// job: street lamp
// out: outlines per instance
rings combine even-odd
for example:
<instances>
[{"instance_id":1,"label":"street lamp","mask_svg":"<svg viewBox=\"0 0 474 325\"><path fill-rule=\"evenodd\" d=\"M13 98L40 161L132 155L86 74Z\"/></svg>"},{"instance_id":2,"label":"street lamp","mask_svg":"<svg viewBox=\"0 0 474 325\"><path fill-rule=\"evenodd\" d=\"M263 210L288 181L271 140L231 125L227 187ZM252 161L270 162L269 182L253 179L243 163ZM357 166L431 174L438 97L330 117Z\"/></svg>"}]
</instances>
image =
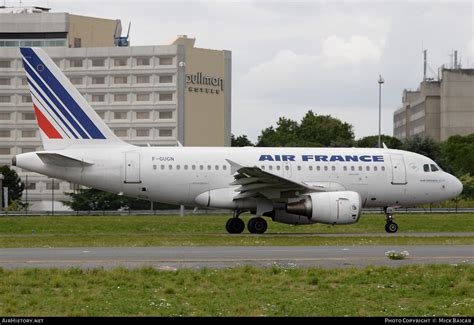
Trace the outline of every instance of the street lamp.
<instances>
[{"instance_id":1,"label":"street lamp","mask_svg":"<svg viewBox=\"0 0 474 325\"><path fill-rule=\"evenodd\" d=\"M379 122L378 139L378 148L381 148L381 87L384 82L384 79L379 74L379 81L378 79L379 89Z\"/></svg>"}]
</instances>

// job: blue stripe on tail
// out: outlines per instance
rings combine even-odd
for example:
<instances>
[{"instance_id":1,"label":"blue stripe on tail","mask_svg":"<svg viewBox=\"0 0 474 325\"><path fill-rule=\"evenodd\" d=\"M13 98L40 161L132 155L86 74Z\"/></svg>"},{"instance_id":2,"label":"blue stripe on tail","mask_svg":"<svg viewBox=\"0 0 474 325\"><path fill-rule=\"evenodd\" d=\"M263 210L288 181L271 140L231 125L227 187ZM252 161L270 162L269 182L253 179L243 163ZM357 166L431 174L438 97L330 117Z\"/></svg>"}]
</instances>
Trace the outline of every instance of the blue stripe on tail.
<instances>
[{"instance_id":1,"label":"blue stripe on tail","mask_svg":"<svg viewBox=\"0 0 474 325\"><path fill-rule=\"evenodd\" d=\"M60 100L64 103L66 107L81 125L93 139L105 139L105 137L83 110L72 97L41 60L31 48L21 48L21 53L29 62L34 68L35 66L37 72L53 91ZM76 129L84 138L88 138L77 125L74 120L67 118ZM37 67L42 65L44 70L40 71Z\"/></svg>"}]
</instances>

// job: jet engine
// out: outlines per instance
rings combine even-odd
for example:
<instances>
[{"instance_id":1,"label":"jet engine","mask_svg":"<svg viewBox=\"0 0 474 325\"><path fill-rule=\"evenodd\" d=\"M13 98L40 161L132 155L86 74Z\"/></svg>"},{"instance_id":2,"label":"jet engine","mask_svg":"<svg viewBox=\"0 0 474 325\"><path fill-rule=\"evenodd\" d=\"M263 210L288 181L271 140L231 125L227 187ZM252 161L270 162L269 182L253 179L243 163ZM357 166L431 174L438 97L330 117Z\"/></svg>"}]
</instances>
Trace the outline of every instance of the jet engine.
<instances>
[{"instance_id":1,"label":"jet engine","mask_svg":"<svg viewBox=\"0 0 474 325\"><path fill-rule=\"evenodd\" d=\"M361 197L358 192L350 191L337 191L333 192L321 192L311 193L303 198L304 199L295 202L287 203L286 208L287 213L300 216L305 216L309 219L311 223L338 224L350 224L358 222L361 212Z\"/></svg>"}]
</instances>

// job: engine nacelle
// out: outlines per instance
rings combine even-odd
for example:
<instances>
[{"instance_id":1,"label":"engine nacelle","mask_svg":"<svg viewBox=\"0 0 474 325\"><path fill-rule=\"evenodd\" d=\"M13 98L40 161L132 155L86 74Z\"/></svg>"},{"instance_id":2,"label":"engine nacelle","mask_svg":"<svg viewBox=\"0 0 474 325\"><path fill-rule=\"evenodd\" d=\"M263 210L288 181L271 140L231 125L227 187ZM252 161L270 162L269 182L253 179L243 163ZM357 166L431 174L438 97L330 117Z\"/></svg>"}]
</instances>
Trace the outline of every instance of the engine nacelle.
<instances>
[{"instance_id":1,"label":"engine nacelle","mask_svg":"<svg viewBox=\"0 0 474 325\"><path fill-rule=\"evenodd\" d=\"M361 212L361 197L358 192L350 191L337 191L333 192L322 192L312 193L308 195L302 200L296 202L288 203L286 206L286 212L297 215L302 215L308 217L313 223L336 224L350 224L358 222Z\"/></svg>"}]
</instances>

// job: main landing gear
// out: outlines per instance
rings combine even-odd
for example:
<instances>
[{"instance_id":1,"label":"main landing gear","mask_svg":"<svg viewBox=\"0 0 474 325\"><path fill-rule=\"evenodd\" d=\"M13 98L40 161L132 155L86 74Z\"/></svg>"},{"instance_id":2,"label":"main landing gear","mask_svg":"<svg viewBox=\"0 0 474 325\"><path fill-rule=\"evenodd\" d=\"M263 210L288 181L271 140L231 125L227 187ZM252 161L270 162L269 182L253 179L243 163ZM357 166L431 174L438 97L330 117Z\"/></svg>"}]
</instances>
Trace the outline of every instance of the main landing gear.
<instances>
[{"instance_id":1,"label":"main landing gear","mask_svg":"<svg viewBox=\"0 0 474 325\"><path fill-rule=\"evenodd\" d=\"M245 228L245 222L239 218L240 214L244 211L237 210L233 212L233 217L229 219L226 224L226 229L228 233L233 234L239 234L243 232ZM249 220L247 226L250 233L259 234L264 234L267 229L267 223L265 219L261 217L254 217Z\"/></svg>"},{"instance_id":2,"label":"main landing gear","mask_svg":"<svg viewBox=\"0 0 474 325\"><path fill-rule=\"evenodd\" d=\"M393 220L393 213L394 209L391 207L386 207L385 206L384 211L386 218L386 222L385 229L387 233L393 233L397 232L398 228L398 226Z\"/></svg>"}]
</instances>

